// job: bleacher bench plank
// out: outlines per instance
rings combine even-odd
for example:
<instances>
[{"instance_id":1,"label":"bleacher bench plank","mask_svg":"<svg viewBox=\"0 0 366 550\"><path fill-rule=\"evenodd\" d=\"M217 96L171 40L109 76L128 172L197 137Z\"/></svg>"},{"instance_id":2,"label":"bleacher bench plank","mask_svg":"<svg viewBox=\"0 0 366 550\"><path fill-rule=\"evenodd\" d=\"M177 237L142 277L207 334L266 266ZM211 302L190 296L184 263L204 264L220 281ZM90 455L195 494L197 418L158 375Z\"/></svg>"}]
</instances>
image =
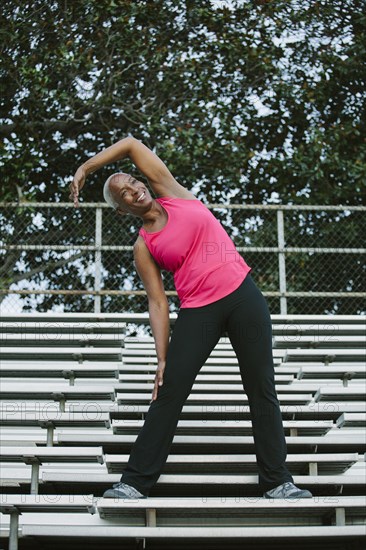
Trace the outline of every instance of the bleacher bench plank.
<instances>
[{"instance_id":1,"label":"bleacher bench plank","mask_svg":"<svg viewBox=\"0 0 366 550\"><path fill-rule=\"evenodd\" d=\"M332 420L336 421L344 412L350 412L355 413L364 412L365 408L364 404L356 401L350 402L343 401L335 403L331 403L319 401L318 403L311 402L307 404L298 405L288 404L280 404L281 415L283 419L299 419ZM248 403L242 404L235 403L234 405L223 403L207 403L203 406L184 403L181 413L180 418L184 419L188 418L219 419L223 420L236 419L251 419L250 407ZM149 410L150 405L142 403L105 403L99 402L83 405L75 404L69 402L70 411L77 412L91 411L92 413L103 412L109 412L112 418L144 418ZM32 404L25 402L21 404L14 402L4 403L0 407L6 411L29 410L44 410L38 403Z\"/></svg>"},{"instance_id":2,"label":"bleacher bench plank","mask_svg":"<svg viewBox=\"0 0 366 550\"><path fill-rule=\"evenodd\" d=\"M246 421L226 421L226 422L211 420L204 421L200 420L179 420L176 429L177 434L194 433L210 434L213 430L216 435L233 435L237 433L241 435L250 435L252 432L252 423L250 420ZM284 432L293 435L324 435L335 426L332 421L319 421L315 424L314 421L291 421L283 420ZM145 420L137 420L132 423L130 419L112 419L112 425L113 433L118 434L124 434L138 432L142 427Z\"/></svg>"},{"instance_id":3,"label":"bleacher bench plank","mask_svg":"<svg viewBox=\"0 0 366 550\"><path fill-rule=\"evenodd\" d=\"M207 518L215 519L220 516L220 512L230 512L230 517L237 519L243 517L252 521L262 517L268 517L269 513L273 517L290 517L297 520L306 518L311 519L316 516L320 519L331 513L335 516L336 509L343 508L346 512L346 522L348 513L354 517L366 518L366 498L362 496L339 496L335 498L323 498L319 497L306 499L270 499L251 497L239 499L229 497L223 501L214 497L194 498L186 497L178 498L163 498L135 499L131 501L101 498L96 501L97 510L101 518L114 518L126 511L134 510L136 514L143 512L147 509L153 509L157 512L156 517L160 519L174 517L174 512L179 511L186 518L195 518L199 522ZM143 519L145 515L139 515Z\"/></svg>"},{"instance_id":4,"label":"bleacher bench plank","mask_svg":"<svg viewBox=\"0 0 366 550\"><path fill-rule=\"evenodd\" d=\"M200 372L196 377L195 382L222 382L220 383L237 382L242 383L241 380L240 374L210 374L202 373L202 368ZM121 384L127 382L137 382L142 381L150 383L150 382L154 382L156 371L156 369L151 369L151 374L135 374L128 372L129 373L119 371L119 380ZM275 382L283 384L288 384L294 381L294 374L279 374L275 370Z\"/></svg>"},{"instance_id":5,"label":"bleacher bench plank","mask_svg":"<svg viewBox=\"0 0 366 550\"><path fill-rule=\"evenodd\" d=\"M86 347L122 347L123 343L123 339L119 335L97 334L93 335L87 334L57 334L57 335L41 333L37 334L28 333L22 334L10 333L0 334L0 343L3 353L7 347L22 346L26 349L37 346L52 347Z\"/></svg>"},{"instance_id":6,"label":"bleacher bench plank","mask_svg":"<svg viewBox=\"0 0 366 550\"><path fill-rule=\"evenodd\" d=\"M142 365L148 364L153 365L157 365L157 359L156 355L152 354L150 355L146 354L134 355L126 355L122 352L124 348L121 348L122 363L125 367L125 365L135 365L133 364ZM220 365L218 366L227 365L238 365L238 360L235 354L233 354L230 356L217 355L213 353L208 357L204 365ZM280 363L284 361L285 354L283 350L273 350L273 354L274 362Z\"/></svg>"},{"instance_id":7,"label":"bleacher bench plank","mask_svg":"<svg viewBox=\"0 0 366 550\"><path fill-rule=\"evenodd\" d=\"M8 494L4 493L0 495L0 513L7 514L16 511L20 513L25 513L34 512L38 513L51 512L87 512L92 514L96 513L96 508L93 495L50 495Z\"/></svg>"},{"instance_id":8,"label":"bleacher bench plank","mask_svg":"<svg viewBox=\"0 0 366 550\"><path fill-rule=\"evenodd\" d=\"M243 394L243 384L240 378L237 383L222 382L218 383L212 382L207 384L205 379L194 381L191 392L210 392L214 395L215 391L217 396L224 392L230 394L238 393ZM290 393L301 393L310 392L314 394L320 389L319 381L300 381L296 380L292 383L288 384L275 384L275 388L278 395L283 392ZM153 385L152 381L147 380L143 382L137 382L124 380L118 385L113 385L117 392L149 391L153 389ZM341 380L326 381L326 388L341 388L346 396L347 389L359 389L361 393L366 388L362 382L356 381L352 384L344 387ZM353 395L350 391L351 397Z\"/></svg>"},{"instance_id":9,"label":"bleacher bench plank","mask_svg":"<svg viewBox=\"0 0 366 550\"><path fill-rule=\"evenodd\" d=\"M273 348L277 349L288 348L286 349L297 348L305 349L309 348L316 349L331 348L336 349L340 348L343 349L347 346L354 348L364 348L365 344L365 335L361 334L359 335L348 335L329 337L331 336L326 336L322 339L317 335L300 335L297 337L292 339L287 336L276 335L273 339L272 344Z\"/></svg>"},{"instance_id":10,"label":"bleacher bench plank","mask_svg":"<svg viewBox=\"0 0 366 550\"><path fill-rule=\"evenodd\" d=\"M145 320L148 321L149 317L148 313L71 313L65 312L59 313L50 311L46 313L38 312L15 314L3 312L2 319L3 322L19 320L19 316L24 321L29 321L38 322L42 320L46 322L63 321L72 322L76 320L84 322L133 322ZM343 315L321 314L272 314L271 319L272 323L290 323L307 324L316 322L321 322L325 324L331 324L335 322L347 324L351 323L365 325L365 320L364 316L355 314ZM177 313L170 313L170 317L175 320Z\"/></svg>"},{"instance_id":11,"label":"bleacher bench plank","mask_svg":"<svg viewBox=\"0 0 366 550\"><path fill-rule=\"evenodd\" d=\"M71 426L104 426L110 429L111 425L110 415L107 412L97 413L65 412L44 411L46 413L32 411L24 413L0 410L0 425L15 426L37 426L46 427L50 424L56 427Z\"/></svg>"},{"instance_id":12,"label":"bleacher bench plank","mask_svg":"<svg viewBox=\"0 0 366 550\"><path fill-rule=\"evenodd\" d=\"M23 462L27 464L34 459L36 459L40 462L96 462L102 464L104 463L103 447L48 447L35 446L27 447L18 447L2 446L0 450L0 460L3 462Z\"/></svg>"},{"instance_id":13,"label":"bleacher bench plank","mask_svg":"<svg viewBox=\"0 0 366 550\"><path fill-rule=\"evenodd\" d=\"M339 429L346 426L351 427L366 427L366 413L364 412L352 413L348 412L344 412L337 420L336 424Z\"/></svg>"},{"instance_id":14,"label":"bleacher bench plank","mask_svg":"<svg viewBox=\"0 0 366 550\"><path fill-rule=\"evenodd\" d=\"M15 333L30 334L34 333L51 334L98 334L115 334L124 337L125 335L126 323L122 323L118 322L114 323L106 322L82 322L78 321L72 322L67 322L61 321L57 322L41 321L43 322L24 321L22 316L18 317L18 321L0 322L0 334L8 334Z\"/></svg>"},{"instance_id":15,"label":"bleacher bench plank","mask_svg":"<svg viewBox=\"0 0 366 550\"><path fill-rule=\"evenodd\" d=\"M326 386L320 387L314 396L314 401L317 402L322 400L335 402L340 401L350 401L352 400L365 401L366 393L366 389L365 385L361 385L358 387L337 387L328 385L330 386Z\"/></svg>"},{"instance_id":16,"label":"bleacher bench plank","mask_svg":"<svg viewBox=\"0 0 366 550\"><path fill-rule=\"evenodd\" d=\"M203 473L202 468L208 472L218 474L219 468L223 472L229 472L237 469L241 473L257 473L256 454L170 454L164 466L164 473L190 473L199 472ZM286 463L292 473L297 474L304 473L305 468L308 468L310 474L314 470L313 466L316 465L317 473L322 474L339 474L345 472L354 464L358 461L359 453L314 453L302 454L287 454ZM121 472L126 466L129 456L128 454L105 454L104 461L109 473Z\"/></svg>"},{"instance_id":17,"label":"bleacher bench plank","mask_svg":"<svg viewBox=\"0 0 366 550\"><path fill-rule=\"evenodd\" d=\"M192 485L198 487L203 490L204 486L215 486L221 495L228 495L228 490L230 487L235 489L237 495L239 491L241 496L245 495L247 489L254 489L256 495L259 495L258 484L258 474L241 474L240 476L227 474L192 474L162 473L154 490L155 491L166 486L176 485L186 489ZM43 484L49 483L54 484L80 484L109 486L113 483L120 481L121 473L95 473L91 476L90 472L75 471L68 469L67 471L48 469L42 472L42 480ZM316 492L320 492L320 497L324 492L324 488L329 488L336 487L340 488L349 487L359 487L362 491L364 488L364 474L358 474L347 475L343 474L312 475L293 474L294 484L300 487L316 489Z\"/></svg>"},{"instance_id":18,"label":"bleacher bench plank","mask_svg":"<svg viewBox=\"0 0 366 550\"><path fill-rule=\"evenodd\" d=\"M314 366L310 366L304 365L300 367L296 377L300 380L308 379L327 378L333 378L337 377L351 379L366 379L366 375L365 366L360 365L358 366L350 365L344 366L340 366L336 364L332 363L330 365Z\"/></svg>"},{"instance_id":19,"label":"bleacher bench plank","mask_svg":"<svg viewBox=\"0 0 366 550\"><path fill-rule=\"evenodd\" d=\"M272 323L272 331L274 335L279 335L291 338L292 336L311 335L317 336L320 338L330 338L328 339L338 338L344 335L365 335L366 331L366 321L352 324L342 323L337 316L337 321L330 323L307 323L305 322L300 324L289 322L283 324L276 322Z\"/></svg>"},{"instance_id":20,"label":"bleacher bench plank","mask_svg":"<svg viewBox=\"0 0 366 550\"><path fill-rule=\"evenodd\" d=\"M74 386L68 385L62 385L54 386L51 384L32 384L28 383L25 387L18 384L2 384L0 390L0 396L2 400L38 400L38 399L59 401L60 405L60 409L63 413L66 400L80 400L95 401L109 399L114 402L115 394L112 383L111 386L93 385Z\"/></svg>"},{"instance_id":21,"label":"bleacher bench plank","mask_svg":"<svg viewBox=\"0 0 366 550\"><path fill-rule=\"evenodd\" d=\"M2 362L1 367L1 374L4 378L15 377L41 378L43 377L62 378L69 379L70 377L77 378L108 378L119 379L119 367L113 363L106 362L102 364L98 365L86 363L73 363L53 364L49 362L45 363L8 363Z\"/></svg>"},{"instance_id":22,"label":"bleacher bench plank","mask_svg":"<svg viewBox=\"0 0 366 550\"><path fill-rule=\"evenodd\" d=\"M321 360L324 364L339 361L361 361L365 359L365 350L363 349L342 348L312 349L293 349L287 348L285 351L284 362L291 361L308 361Z\"/></svg>"},{"instance_id":23,"label":"bleacher bench plank","mask_svg":"<svg viewBox=\"0 0 366 550\"><path fill-rule=\"evenodd\" d=\"M204 405L212 402L224 404L224 403L233 405L248 403L248 398L243 390L237 394L216 394L210 393L206 394L198 393L191 393L188 397L186 401L189 404L195 402ZM282 393L280 384L276 389L279 402L284 403L303 405L311 402L313 398L312 393ZM117 402L120 404L125 404L133 402L137 405L142 401L150 401L153 388L151 386L150 395L148 389L146 393L126 393L121 390L117 389Z\"/></svg>"},{"instance_id":24,"label":"bleacher bench plank","mask_svg":"<svg viewBox=\"0 0 366 550\"><path fill-rule=\"evenodd\" d=\"M50 360L61 359L65 361L73 361L77 360L81 362L86 360L93 361L97 360L102 361L120 361L121 357L120 348L102 347L93 348L81 347L54 348L50 347L4 347L1 351L1 359L10 359L35 360L33 359Z\"/></svg>"},{"instance_id":25,"label":"bleacher bench plank","mask_svg":"<svg viewBox=\"0 0 366 550\"><path fill-rule=\"evenodd\" d=\"M316 449L318 451L331 452L337 450L337 452L366 452L366 441L363 434L359 434L349 435L341 437L335 435L319 436L287 436L286 441L289 453L292 447L309 451ZM190 435L175 435L172 444L172 451L177 448L181 448L187 447L194 452L202 452L202 446L211 446L218 450L222 445L229 453L231 449L244 451L254 446L254 440L252 436L236 436ZM91 434L85 435L81 434L67 434L64 432L58 435L57 443L61 445L92 445L96 444L112 446L120 445L120 448L124 453L126 448L130 448L136 439L136 435L118 435L102 434L95 435Z\"/></svg>"},{"instance_id":26,"label":"bleacher bench plank","mask_svg":"<svg viewBox=\"0 0 366 550\"><path fill-rule=\"evenodd\" d=\"M324 526L268 527L190 527L185 526L173 527L148 527L136 526L130 527L110 525L96 526L88 525L88 536L92 537L131 538L167 538L171 539L180 538L198 538L209 539L226 538L230 539L237 538L245 540L254 538L285 539L314 539L318 537L326 538L333 537L337 538L344 537L365 537L365 531L364 526L360 525L332 526ZM85 537L86 533L85 527L72 525L45 525L24 525L22 529L23 536L54 537Z\"/></svg>"}]
</instances>

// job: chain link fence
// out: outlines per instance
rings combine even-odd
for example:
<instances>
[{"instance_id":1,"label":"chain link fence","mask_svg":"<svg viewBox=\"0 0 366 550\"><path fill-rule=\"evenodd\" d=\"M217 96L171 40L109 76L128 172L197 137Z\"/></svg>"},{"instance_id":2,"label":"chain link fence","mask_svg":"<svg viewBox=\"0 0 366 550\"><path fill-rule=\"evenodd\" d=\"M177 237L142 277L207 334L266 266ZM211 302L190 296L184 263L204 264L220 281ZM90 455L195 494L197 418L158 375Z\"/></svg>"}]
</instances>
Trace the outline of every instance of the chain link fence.
<instances>
[{"instance_id":1,"label":"chain link fence","mask_svg":"<svg viewBox=\"0 0 366 550\"><path fill-rule=\"evenodd\" d=\"M142 220L132 216L120 216L103 203L82 203L77 210L69 203L0 203L1 255L0 280L0 311L9 313L59 311L72 312L130 312L139 313L148 311L146 294L134 266L132 249ZM207 205L221 222L234 242L238 251L252 268L252 277L266 298L272 314L365 314L365 275L364 216L366 207L356 206L259 205ZM164 284L172 312L178 311L179 303L174 287L172 273L162 271Z\"/></svg>"}]
</instances>

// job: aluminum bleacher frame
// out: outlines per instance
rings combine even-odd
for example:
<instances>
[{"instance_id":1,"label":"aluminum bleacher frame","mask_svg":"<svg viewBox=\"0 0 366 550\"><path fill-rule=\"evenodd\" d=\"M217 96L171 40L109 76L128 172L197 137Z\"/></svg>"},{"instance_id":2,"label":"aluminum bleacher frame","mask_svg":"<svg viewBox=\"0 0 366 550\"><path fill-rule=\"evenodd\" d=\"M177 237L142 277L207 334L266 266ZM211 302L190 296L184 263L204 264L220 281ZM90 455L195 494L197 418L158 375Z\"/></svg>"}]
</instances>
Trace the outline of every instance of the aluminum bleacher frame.
<instances>
[{"instance_id":1,"label":"aluminum bleacher frame","mask_svg":"<svg viewBox=\"0 0 366 550\"><path fill-rule=\"evenodd\" d=\"M296 484L312 490L313 498L294 501L264 499L258 495L255 457L247 397L243 391L235 357L227 338L223 337L202 369L184 406L165 468L149 498L122 502L100 497L105 488L117 480L148 410L156 362L153 340L149 337L128 337L125 332L128 323L148 324L148 314L50 314L5 315L0 324L2 371L2 404L0 415L3 474L0 507L4 519L0 534L0 544L8 542L8 550L15 550L25 542L32 550L45 543L57 550L67 542L68 549L80 548L80 541L91 536L90 549L104 544L110 548L167 548L189 546L196 549L206 544L213 548L275 548L280 544L290 549L293 540L299 550L309 544L315 549L328 547L331 542L338 548L360 548L366 534L365 489L366 474L364 430L366 422L364 387L366 379L363 344L366 320L359 316L295 315L272 315L276 383L288 448L288 463ZM37 440L34 429L47 429L46 439ZM16 433L29 434L19 446Z\"/></svg>"}]
</instances>

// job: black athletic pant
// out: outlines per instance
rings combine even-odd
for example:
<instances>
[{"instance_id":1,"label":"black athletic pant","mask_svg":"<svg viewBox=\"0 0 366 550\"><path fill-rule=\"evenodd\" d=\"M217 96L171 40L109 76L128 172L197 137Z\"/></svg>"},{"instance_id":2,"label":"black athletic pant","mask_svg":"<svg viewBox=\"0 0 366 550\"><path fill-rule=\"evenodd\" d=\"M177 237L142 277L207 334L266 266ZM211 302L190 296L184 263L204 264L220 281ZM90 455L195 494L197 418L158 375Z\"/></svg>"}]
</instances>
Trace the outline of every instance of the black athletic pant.
<instances>
[{"instance_id":1,"label":"black athletic pant","mask_svg":"<svg viewBox=\"0 0 366 550\"><path fill-rule=\"evenodd\" d=\"M162 387L158 387L158 398L151 403L143 425L132 448L128 462L120 480L134 487L146 496L159 477L168 457L182 408L190 393L197 375L225 330L238 359L242 382L249 402L259 478L260 491L266 491L287 481L294 481L285 464L287 452L280 408L275 388L272 349L272 326L267 302L249 273L238 288L230 294L206 306L180 309L173 329L168 349Z\"/></svg>"}]
</instances>

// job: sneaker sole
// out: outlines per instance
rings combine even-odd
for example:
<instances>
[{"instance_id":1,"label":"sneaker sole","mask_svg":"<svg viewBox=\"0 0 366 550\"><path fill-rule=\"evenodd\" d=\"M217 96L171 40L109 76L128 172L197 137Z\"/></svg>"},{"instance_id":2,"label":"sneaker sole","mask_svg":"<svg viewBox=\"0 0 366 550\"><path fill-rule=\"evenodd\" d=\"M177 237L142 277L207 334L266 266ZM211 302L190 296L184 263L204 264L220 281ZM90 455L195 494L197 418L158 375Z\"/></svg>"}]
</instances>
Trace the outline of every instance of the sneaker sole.
<instances>
[{"instance_id":1,"label":"sneaker sole","mask_svg":"<svg viewBox=\"0 0 366 550\"><path fill-rule=\"evenodd\" d=\"M282 496L278 497L271 496L267 495L264 495L264 498L271 499L280 498L285 499L289 499L308 498L313 498L313 495L309 494L301 494L299 495L293 495L285 497Z\"/></svg>"},{"instance_id":2,"label":"sneaker sole","mask_svg":"<svg viewBox=\"0 0 366 550\"><path fill-rule=\"evenodd\" d=\"M148 498L146 496L132 497L128 495L114 492L115 491L106 491L102 496L102 498L109 498L126 499L135 500Z\"/></svg>"}]
</instances>

